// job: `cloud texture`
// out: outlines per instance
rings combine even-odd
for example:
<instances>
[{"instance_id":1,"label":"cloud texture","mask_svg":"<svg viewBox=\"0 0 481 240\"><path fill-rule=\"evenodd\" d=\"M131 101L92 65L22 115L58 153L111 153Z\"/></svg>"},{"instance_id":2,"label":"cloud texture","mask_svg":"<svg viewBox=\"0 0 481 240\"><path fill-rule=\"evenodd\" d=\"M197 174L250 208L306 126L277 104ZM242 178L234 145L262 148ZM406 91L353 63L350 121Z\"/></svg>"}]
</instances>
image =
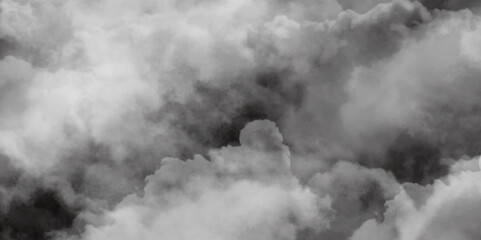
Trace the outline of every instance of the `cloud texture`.
<instances>
[{"instance_id":1,"label":"cloud texture","mask_svg":"<svg viewBox=\"0 0 481 240\"><path fill-rule=\"evenodd\" d=\"M283 239L287 240L340 239L432 240L436 239L473 240L481 237L478 205L481 201L478 157L481 153L481 47L480 3L476 1L406 0L147 0L132 1L123 0L0 0L0 192L0 239L92 240L97 239Z\"/></svg>"}]
</instances>

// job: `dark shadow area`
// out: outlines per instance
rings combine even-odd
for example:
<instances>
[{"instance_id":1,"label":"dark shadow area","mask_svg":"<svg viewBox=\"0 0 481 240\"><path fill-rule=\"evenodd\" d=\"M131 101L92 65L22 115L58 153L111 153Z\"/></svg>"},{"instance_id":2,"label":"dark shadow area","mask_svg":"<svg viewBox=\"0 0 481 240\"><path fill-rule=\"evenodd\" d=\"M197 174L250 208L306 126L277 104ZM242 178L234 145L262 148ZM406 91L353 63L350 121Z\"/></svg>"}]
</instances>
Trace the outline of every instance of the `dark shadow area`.
<instances>
[{"instance_id":1,"label":"dark shadow area","mask_svg":"<svg viewBox=\"0 0 481 240\"><path fill-rule=\"evenodd\" d=\"M468 8L472 8L480 6L480 1L478 0L420 0L420 1L426 8L431 9L436 9L455 10L459 10Z\"/></svg>"},{"instance_id":2,"label":"dark shadow area","mask_svg":"<svg viewBox=\"0 0 481 240\"><path fill-rule=\"evenodd\" d=\"M46 189L38 189L29 200L25 201L17 198L12 201L8 209L0 218L0 230L2 239L29 240L42 240L49 239L49 233L53 231L67 229L71 227L77 214L77 210L71 208L59 197L57 193L52 190Z\"/></svg>"},{"instance_id":3,"label":"dark shadow area","mask_svg":"<svg viewBox=\"0 0 481 240\"><path fill-rule=\"evenodd\" d=\"M416 138L407 133L403 133L398 136L387 151L385 156L385 160L383 168L392 172L399 182L410 182L422 184L430 184L436 179L437 179L448 174L449 166L441 164L441 152L439 148L422 139Z\"/></svg>"}]
</instances>

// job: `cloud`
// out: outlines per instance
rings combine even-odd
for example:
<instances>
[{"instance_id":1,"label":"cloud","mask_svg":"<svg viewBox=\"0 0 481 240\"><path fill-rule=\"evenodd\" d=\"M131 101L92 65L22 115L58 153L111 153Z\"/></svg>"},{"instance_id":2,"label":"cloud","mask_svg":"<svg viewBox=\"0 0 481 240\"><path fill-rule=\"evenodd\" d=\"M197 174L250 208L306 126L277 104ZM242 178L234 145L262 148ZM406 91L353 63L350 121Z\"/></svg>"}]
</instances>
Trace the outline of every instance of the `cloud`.
<instances>
[{"instance_id":1,"label":"cloud","mask_svg":"<svg viewBox=\"0 0 481 240\"><path fill-rule=\"evenodd\" d=\"M4 168L0 173L0 230L2 238L29 239L167 238L244 239L348 239L431 239L435 238L476 239L474 210L454 213L455 202L465 202L466 209L474 208L477 198L458 191L463 187L475 189L472 179L480 168L473 156L479 155L479 93L480 59L479 5L476 1L340 0L186 0L94 1L0 0L0 162ZM39 217L28 217L28 212L36 212Z\"/></svg>"},{"instance_id":2,"label":"cloud","mask_svg":"<svg viewBox=\"0 0 481 240\"><path fill-rule=\"evenodd\" d=\"M479 190L479 185L476 180L479 178L479 170L474 171L463 171L458 173L454 173L441 180L437 180L432 186L413 186L405 185L403 190L392 200L387 202L388 208L385 213L385 219L381 222L377 222L373 220L366 221L354 234L351 239L355 240L366 239L440 239L457 239L461 240L476 239L480 234L477 222L479 221L479 209L478 204L481 196Z\"/></svg>"},{"instance_id":3,"label":"cloud","mask_svg":"<svg viewBox=\"0 0 481 240\"><path fill-rule=\"evenodd\" d=\"M467 41L477 34L476 26L480 23L478 18L466 10L455 14L444 12L437 13L433 21L421 27L403 42L402 50L398 52L388 60L364 67L357 67L353 72L351 78L345 87L350 99L342 108L342 113L344 125L353 138L368 139L376 140L383 136L382 142L375 142L374 146L379 147L390 143L389 139L395 139L399 130L403 131L407 129L411 135L424 139L436 146L441 146L443 155L457 158L461 157L460 153L476 154L477 141L466 138L458 138L459 135L467 136L477 128L469 123L477 118L478 114L476 110L478 90L476 76L480 75L475 61L476 52ZM461 123L459 128L453 128L452 124L457 122Z\"/></svg>"},{"instance_id":4,"label":"cloud","mask_svg":"<svg viewBox=\"0 0 481 240\"><path fill-rule=\"evenodd\" d=\"M392 199L398 192L400 187L393 175L381 169L371 169L365 168L354 163L344 162L341 161L335 164L332 169L322 173L319 173L310 179L308 184L309 188L319 196L329 196L332 200L333 205L334 217L331 224L331 228L307 239L314 239L318 238L327 239L347 239L353 231L359 227L365 221L371 218L380 219L384 210L384 203L388 200Z\"/></svg>"},{"instance_id":5,"label":"cloud","mask_svg":"<svg viewBox=\"0 0 481 240\"><path fill-rule=\"evenodd\" d=\"M206 239L296 239L296 233L300 230L307 228L319 230L328 227L329 221L326 215L329 211L329 197L319 198L308 189L300 185L289 169L289 151L282 143L282 137L273 123L268 121L256 121L247 125L241 132L241 147L226 147L210 152L211 162L198 155L192 160L183 161L178 159L167 158L162 161L162 166L154 175L148 176L143 196L129 195L112 211L107 214L108 224L101 227L88 227L82 239L139 239L189 239L193 238Z\"/></svg>"}]
</instances>

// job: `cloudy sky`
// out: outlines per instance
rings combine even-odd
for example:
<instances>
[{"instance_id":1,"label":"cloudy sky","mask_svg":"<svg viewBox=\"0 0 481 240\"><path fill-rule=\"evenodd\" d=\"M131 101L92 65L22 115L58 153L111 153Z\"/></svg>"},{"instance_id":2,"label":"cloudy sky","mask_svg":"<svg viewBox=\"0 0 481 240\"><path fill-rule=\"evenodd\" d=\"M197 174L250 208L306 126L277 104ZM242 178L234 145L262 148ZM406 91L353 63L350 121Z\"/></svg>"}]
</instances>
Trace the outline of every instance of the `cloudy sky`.
<instances>
[{"instance_id":1,"label":"cloudy sky","mask_svg":"<svg viewBox=\"0 0 481 240\"><path fill-rule=\"evenodd\" d=\"M404 240L481 240L481 32L481 2L476 0L0 0L0 239L11 240Z\"/></svg>"}]
</instances>

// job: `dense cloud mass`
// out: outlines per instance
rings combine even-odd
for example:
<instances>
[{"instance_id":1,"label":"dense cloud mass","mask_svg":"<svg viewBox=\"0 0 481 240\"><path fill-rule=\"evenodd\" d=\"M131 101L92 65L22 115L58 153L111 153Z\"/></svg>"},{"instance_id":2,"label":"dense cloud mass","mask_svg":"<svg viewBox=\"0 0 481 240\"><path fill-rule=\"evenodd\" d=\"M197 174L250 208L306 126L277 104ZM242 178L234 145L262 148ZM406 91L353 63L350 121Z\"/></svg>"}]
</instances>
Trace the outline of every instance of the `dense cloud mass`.
<instances>
[{"instance_id":1,"label":"dense cloud mass","mask_svg":"<svg viewBox=\"0 0 481 240\"><path fill-rule=\"evenodd\" d=\"M481 239L481 162L481 16L481 3L473 0L274 0L0 0L0 204L0 240L85 240L108 239L295 240L476 240Z\"/></svg>"},{"instance_id":2,"label":"dense cloud mass","mask_svg":"<svg viewBox=\"0 0 481 240\"><path fill-rule=\"evenodd\" d=\"M210 152L211 162L198 155L193 159L185 161L169 158L163 159L160 170L147 178L147 183L142 197L134 195L127 196L107 217L113 224L104 227L87 229L84 239L152 239L269 239L295 239L296 232L307 228L318 230L325 229L328 223L329 197L320 198L301 185L289 170L290 162L288 148L281 143L282 137L272 122L256 121L248 124L241 132L241 145L237 147L227 147ZM181 225L189 225L187 229L180 231Z\"/></svg>"}]
</instances>

